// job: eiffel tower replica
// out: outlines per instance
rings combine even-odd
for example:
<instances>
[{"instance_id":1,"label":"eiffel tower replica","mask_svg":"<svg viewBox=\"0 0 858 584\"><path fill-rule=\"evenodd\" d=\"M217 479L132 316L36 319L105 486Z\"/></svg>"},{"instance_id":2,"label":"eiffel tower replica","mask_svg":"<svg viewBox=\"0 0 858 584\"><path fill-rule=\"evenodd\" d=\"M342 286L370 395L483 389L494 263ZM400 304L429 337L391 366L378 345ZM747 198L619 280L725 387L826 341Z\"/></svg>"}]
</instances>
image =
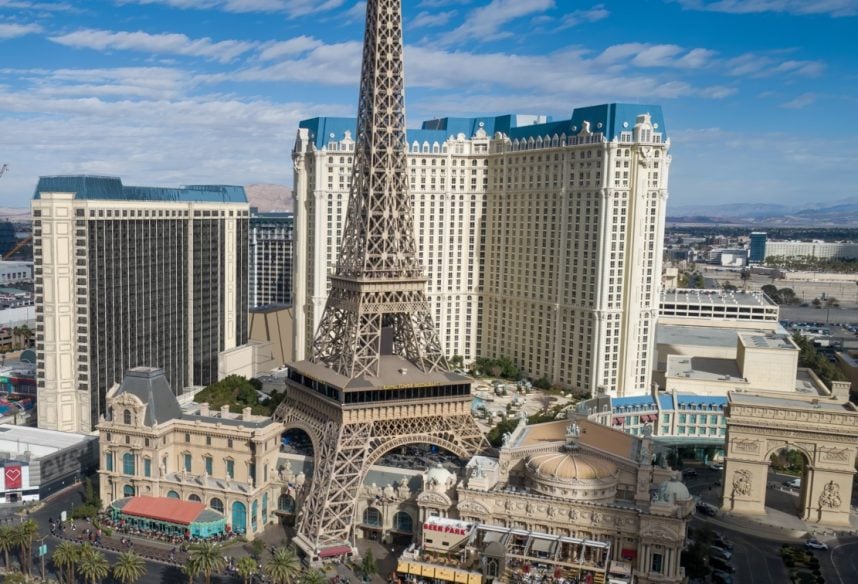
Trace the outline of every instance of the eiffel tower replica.
<instances>
[{"instance_id":1,"label":"eiffel tower replica","mask_svg":"<svg viewBox=\"0 0 858 584\"><path fill-rule=\"evenodd\" d=\"M416 253L412 206L407 173L401 0L368 0L352 185L342 244L326 307L314 340L311 359L291 365L287 383L287 396L274 415L287 427L305 430L313 441L315 465L312 482L299 517L296 544L314 560L352 552L356 497L369 467L392 448L420 442L435 445L468 459L488 445L470 413L471 385L469 378L450 372L437 335L425 292L426 279Z\"/></svg>"}]
</instances>

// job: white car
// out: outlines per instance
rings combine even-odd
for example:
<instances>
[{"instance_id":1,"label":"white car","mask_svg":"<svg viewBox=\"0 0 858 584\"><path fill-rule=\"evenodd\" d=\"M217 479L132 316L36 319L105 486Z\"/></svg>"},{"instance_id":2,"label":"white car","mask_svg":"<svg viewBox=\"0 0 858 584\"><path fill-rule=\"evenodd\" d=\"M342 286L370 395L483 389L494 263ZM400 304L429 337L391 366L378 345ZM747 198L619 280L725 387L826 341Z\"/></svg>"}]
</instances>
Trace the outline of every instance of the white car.
<instances>
[{"instance_id":1,"label":"white car","mask_svg":"<svg viewBox=\"0 0 858 584\"><path fill-rule=\"evenodd\" d=\"M707 467L711 470L716 471L720 471L724 470L724 465L720 463L712 463Z\"/></svg>"},{"instance_id":2,"label":"white car","mask_svg":"<svg viewBox=\"0 0 858 584\"><path fill-rule=\"evenodd\" d=\"M813 550L823 550L827 551L830 547L825 543L820 541L815 538L809 538L805 543L805 548Z\"/></svg>"}]
</instances>

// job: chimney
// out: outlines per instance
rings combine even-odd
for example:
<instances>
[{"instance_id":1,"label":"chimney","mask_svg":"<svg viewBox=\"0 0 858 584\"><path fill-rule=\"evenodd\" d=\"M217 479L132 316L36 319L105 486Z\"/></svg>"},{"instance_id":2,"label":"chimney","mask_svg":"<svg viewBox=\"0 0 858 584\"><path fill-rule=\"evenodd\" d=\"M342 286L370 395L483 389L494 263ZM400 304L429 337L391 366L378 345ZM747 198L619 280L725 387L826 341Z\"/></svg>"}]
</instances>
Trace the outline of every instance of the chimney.
<instances>
[{"instance_id":1,"label":"chimney","mask_svg":"<svg viewBox=\"0 0 858 584\"><path fill-rule=\"evenodd\" d=\"M244 407L242 411L241 419L244 420L250 420L251 418L251 411L252 411L251 407Z\"/></svg>"},{"instance_id":2,"label":"chimney","mask_svg":"<svg viewBox=\"0 0 858 584\"><path fill-rule=\"evenodd\" d=\"M199 406L199 415L202 416L208 417L210 415L209 404L206 402L202 402Z\"/></svg>"},{"instance_id":3,"label":"chimney","mask_svg":"<svg viewBox=\"0 0 858 584\"><path fill-rule=\"evenodd\" d=\"M229 413L229 405L223 405L220 409L220 416L225 419L229 417L228 415Z\"/></svg>"}]
</instances>

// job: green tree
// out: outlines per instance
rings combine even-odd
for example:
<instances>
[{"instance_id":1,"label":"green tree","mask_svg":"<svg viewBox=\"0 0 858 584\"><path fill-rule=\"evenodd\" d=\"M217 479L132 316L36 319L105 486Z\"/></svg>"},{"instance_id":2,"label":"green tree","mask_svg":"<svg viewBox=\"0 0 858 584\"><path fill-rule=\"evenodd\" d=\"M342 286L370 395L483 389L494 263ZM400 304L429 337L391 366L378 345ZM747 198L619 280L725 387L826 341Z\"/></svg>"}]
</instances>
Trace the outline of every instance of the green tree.
<instances>
[{"instance_id":1,"label":"green tree","mask_svg":"<svg viewBox=\"0 0 858 584\"><path fill-rule=\"evenodd\" d=\"M2 526L0 529L0 550L2 550L4 554L4 565L7 570L9 570L9 552L18 545L13 529L7 526Z\"/></svg>"},{"instance_id":2,"label":"green tree","mask_svg":"<svg viewBox=\"0 0 858 584\"><path fill-rule=\"evenodd\" d=\"M25 575L30 575L31 567L31 552L33 539L38 533L38 525L32 520L27 520L17 525L14 529L14 538L19 548L19 555L22 571Z\"/></svg>"},{"instance_id":3,"label":"green tree","mask_svg":"<svg viewBox=\"0 0 858 584\"><path fill-rule=\"evenodd\" d=\"M142 558L133 552L127 552L119 555L112 569L114 578L116 580L122 584L135 584L146 572L145 564Z\"/></svg>"},{"instance_id":4,"label":"green tree","mask_svg":"<svg viewBox=\"0 0 858 584\"><path fill-rule=\"evenodd\" d=\"M364 556L361 562L361 570L366 581L370 580L372 576L378 572L378 568L377 563L373 555L371 550L367 550L367 552Z\"/></svg>"},{"instance_id":5,"label":"green tree","mask_svg":"<svg viewBox=\"0 0 858 584\"><path fill-rule=\"evenodd\" d=\"M270 415L272 412L269 407L260 403L255 381L261 389L261 384L256 380L250 380L237 375L230 375L219 381L208 386L203 390L194 396L194 400L199 403L206 402L213 409L220 409L223 405L228 405L232 413L241 413L245 407L250 407L254 414L265 415Z\"/></svg>"},{"instance_id":6,"label":"green tree","mask_svg":"<svg viewBox=\"0 0 858 584\"><path fill-rule=\"evenodd\" d=\"M237 561L236 568L239 574L243 579L244 584L249 584L251 576L257 571L257 563L252 557L245 556Z\"/></svg>"},{"instance_id":7,"label":"green tree","mask_svg":"<svg viewBox=\"0 0 858 584\"><path fill-rule=\"evenodd\" d=\"M300 573L301 567L299 559L292 548L281 548L276 550L272 558L266 564L264 568L265 572L272 580L276 584L285 584L293 582Z\"/></svg>"},{"instance_id":8,"label":"green tree","mask_svg":"<svg viewBox=\"0 0 858 584\"><path fill-rule=\"evenodd\" d=\"M252 557L258 560L261 559L264 548L264 544L261 539L256 538L250 543L251 549L251 553Z\"/></svg>"},{"instance_id":9,"label":"green tree","mask_svg":"<svg viewBox=\"0 0 858 584\"><path fill-rule=\"evenodd\" d=\"M219 545L209 542L201 542L191 546L189 552L189 558L198 566L199 570L204 576L206 584L210 584L212 574L223 569L225 565L222 549Z\"/></svg>"},{"instance_id":10,"label":"green tree","mask_svg":"<svg viewBox=\"0 0 858 584\"><path fill-rule=\"evenodd\" d=\"M80 557L80 550L78 546L68 541L62 541L54 551L51 558L54 565L61 571L65 571L66 584L74 584L74 569Z\"/></svg>"},{"instance_id":11,"label":"green tree","mask_svg":"<svg viewBox=\"0 0 858 584\"><path fill-rule=\"evenodd\" d=\"M300 584L325 584L328 580L324 573L319 570L309 570L301 574Z\"/></svg>"},{"instance_id":12,"label":"green tree","mask_svg":"<svg viewBox=\"0 0 858 584\"><path fill-rule=\"evenodd\" d=\"M110 570L108 562L103 553L93 548L88 544L84 544L80 550L80 556L78 562L78 570L87 582L91 584L96 584L108 575Z\"/></svg>"},{"instance_id":13,"label":"green tree","mask_svg":"<svg viewBox=\"0 0 858 584\"><path fill-rule=\"evenodd\" d=\"M183 573L188 576L188 583L193 584L195 578L201 571L201 567L198 561L194 557L189 557L186 562L182 569Z\"/></svg>"}]
</instances>

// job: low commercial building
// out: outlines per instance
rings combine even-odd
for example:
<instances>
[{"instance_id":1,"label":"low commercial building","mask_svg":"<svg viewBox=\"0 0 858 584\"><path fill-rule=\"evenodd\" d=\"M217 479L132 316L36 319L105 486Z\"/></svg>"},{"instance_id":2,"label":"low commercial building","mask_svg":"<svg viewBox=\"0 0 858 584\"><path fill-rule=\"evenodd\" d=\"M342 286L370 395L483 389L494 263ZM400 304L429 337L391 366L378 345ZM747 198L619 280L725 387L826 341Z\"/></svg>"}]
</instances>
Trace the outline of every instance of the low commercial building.
<instances>
[{"instance_id":1,"label":"low commercial building","mask_svg":"<svg viewBox=\"0 0 858 584\"><path fill-rule=\"evenodd\" d=\"M771 258L810 258L824 260L832 260L836 259L847 260L858 259L858 243L846 242L800 241L776 241L766 240L765 245L765 257L767 262Z\"/></svg>"},{"instance_id":2,"label":"low commercial building","mask_svg":"<svg viewBox=\"0 0 858 584\"><path fill-rule=\"evenodd\" d=\"M162 369L140 367L128 371L122 383L114 386L108 394L106 415L98 423L101 466L99 470L101 498L107 506L122 498L138 496L164 497L200 503L225 516L229 529L253 540L274 517L274 507L280 488L276 482L277 462L282 424L267 417L251 415L249 407L240 414L231 414L226 406L219 411L210 411L207 404L202 404L197 414L183 413Z\"/></svg>"},{"instance_id":3,"label":"low commercial building","mask_svg":"<svg viewBox=\"0 0 858 584\"><path fill-rule=\"evenodd\" d=\"M97 464L97 440L95 436L54 431L6 424L0 424L0 497L0 503L13 503L38 501L80 481L95 472Z\"/></svg>"},{"instance_id":4,"label":"low commercial building","mask_svg":"<svg viewBox=\"0 0 858 584\"><path fill-rule=\"evenodd\" d=\"M773 330L777 328L779 317L779 307L763 292L740 291L728 292L718 289L680 289L667 289L661 295L659 309L659 325L674 324L689 326L721 326L758 328Z\"/></svg>"},{"instance_id":5,"label":"low commercial building","mask_svg":"<svg viewBox=\"0 0 858 584\"><path fill-rule=\"evenodd\" d=\"M4 286L24 282L31 282L33 279L33 263L21 261L0 261L0 286Z\"/></svg>"}]
</instances>

